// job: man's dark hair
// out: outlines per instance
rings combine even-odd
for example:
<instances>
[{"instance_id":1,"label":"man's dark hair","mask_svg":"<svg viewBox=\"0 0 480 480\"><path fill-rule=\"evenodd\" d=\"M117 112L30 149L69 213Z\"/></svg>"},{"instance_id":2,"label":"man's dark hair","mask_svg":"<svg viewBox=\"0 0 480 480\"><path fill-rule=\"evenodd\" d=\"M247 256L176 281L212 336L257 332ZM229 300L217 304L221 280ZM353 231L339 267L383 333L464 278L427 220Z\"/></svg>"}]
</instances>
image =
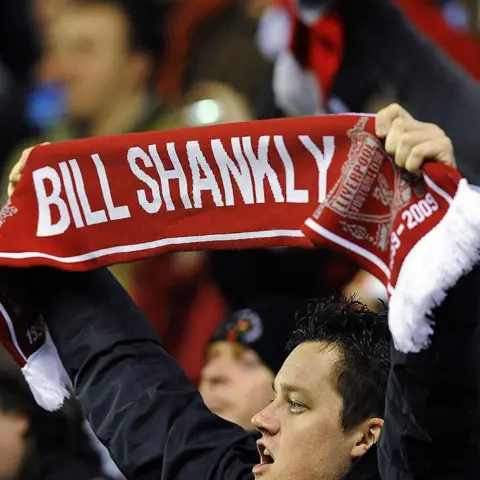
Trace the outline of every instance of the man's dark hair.
<instances>
[{"instance_id":1,"label":"man's dark hair","mask_svg":"<svg viewBox=\"0 0 480 480\"><path fill-rule=\"evenodd\" d=\"M385 394L390 362L389 357L390 336L386 313L376 313L354 298L348 300L342 297L336 297L326 300L311 301L306 308L297 314L297 329L292 335L287 347L289 351L306 342L324 342L338 348L343 354L336 367L336 389L343 399L343 409L340 420L345 431L358 425L363 421L372 417L383 417L384 412Z\"/></svg>"}]
</instances>

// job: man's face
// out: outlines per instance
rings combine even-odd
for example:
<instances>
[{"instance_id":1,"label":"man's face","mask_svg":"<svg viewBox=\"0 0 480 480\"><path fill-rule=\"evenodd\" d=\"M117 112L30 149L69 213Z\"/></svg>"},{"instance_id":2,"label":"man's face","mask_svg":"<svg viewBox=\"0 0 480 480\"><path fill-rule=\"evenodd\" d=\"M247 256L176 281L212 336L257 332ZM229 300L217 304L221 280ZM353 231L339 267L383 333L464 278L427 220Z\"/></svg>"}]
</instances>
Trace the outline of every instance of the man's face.
<instances>
[{"instance_id":1,"label":"man's face","mask_svg":"<svg viewBox=\"0 0 480 480\"><path fill-rule=\"evenodd\" d=\"M26 452L26 443L24 438L28 427L28 421L22 416L14 414L5 414L0 411L0 480L9 480L15 478L20 468Z\"/></svg>"},{"instance_id":2,"label":"man's face","mask_svg":"<svg viewBox=\"0 0 480 480\"><path fill-rule=\"evenodd\" d=\"M199 390L208 408L220 416L241 426L246 429L253 429L251 422L252 415L269 404L272 393L272 382L274 375L262 362L254 351L243 347L237 343L220 341L213 344L209 347L206 363L202 371Z\"/></svg>"},{"instance_id":3,"label":"man's face","mask_svg":"<svg viewBox=\"0 0 480 480\"><path fill-rule=\"evenodd\" d=\"M358 432L344 432L341 425L342 398L335 388L336 375L335 366L340 357L338 349L319 342L314 343L304 343L297 347L289 356L275 379L275 400L252 419L255 426L263 435L258 448L262 454L264 446L273 458L273 463L259 465L254 468L255 478L281 480L285 479L310 480L336 480L348 469L353 448L357 440ZM268 461L272 461L268 457L264 457Z\"/></svg>"},{"instance_id":4,"label":"man's face","mask_svg":"<svg viewBox=\"0 0 480 480\"><path fill-rule=\"evenodd\" d=\"M142 82L139 64L146 59L131 49L129 42L129 28L124 13L115 7L106 5L68 6L52 23L48 36L47 51L55 76L66 88L69 115L74 118L91 120L110 112L116 105L136 91Z\"/></svg>"}]
</instances>

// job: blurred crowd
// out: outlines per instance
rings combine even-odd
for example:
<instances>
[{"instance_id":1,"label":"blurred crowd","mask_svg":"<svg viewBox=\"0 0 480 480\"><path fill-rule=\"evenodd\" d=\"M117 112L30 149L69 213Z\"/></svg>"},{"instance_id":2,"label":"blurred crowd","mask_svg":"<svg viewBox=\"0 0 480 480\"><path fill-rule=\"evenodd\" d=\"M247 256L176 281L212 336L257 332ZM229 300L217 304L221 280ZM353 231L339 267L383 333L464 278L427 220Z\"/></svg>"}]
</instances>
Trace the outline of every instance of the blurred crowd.
<instances>
[{"instance_id":1,"label":"blurred crowd","mask_svg":"<svg viewBox=\"0 0 480 480\"><path fill-rule=\"evenodd\" d=\"M305 0L303 14L299 16L294 0L1 0L0 9L0 194L5 201L9 172L25 147L41 143L148 130L160 130L291 116L346 112L374 112L393 101L401 102L422 119L438 123L456 141L470 135L464 143L470 157L479 156L476 133L467 134L459 123L457 110L468 102L464 97L480 78L479 2L475 0L393 0L401 12L402 24L389 16L391 0ZM175 253L112 268L113 273L145 313L169 350L201 392L211 410L249 429L251 416L269 402L272 379L285 358L285 345L294 325L294 313L302 299L355 294L373 310L380 310L387 297L382 285L350 260L333 251L260 250ZM7 354L0 352L0 478L121 478L104 449L94 440L74 400L56 413L40 411ZM13 429L30 432L30 461L18 471L19 454L10 440ZM239 340L255 325L255 316L261 316L267 337L246 345ZM475 182L480 178L480 168L467 158L463 171ZM64 471L52 476L47 472L53 458L64 457ZM233 321L238 330L233 341L228 342ZM23 422L7 423L12 413Z\"/></svg>"}]
</instances>

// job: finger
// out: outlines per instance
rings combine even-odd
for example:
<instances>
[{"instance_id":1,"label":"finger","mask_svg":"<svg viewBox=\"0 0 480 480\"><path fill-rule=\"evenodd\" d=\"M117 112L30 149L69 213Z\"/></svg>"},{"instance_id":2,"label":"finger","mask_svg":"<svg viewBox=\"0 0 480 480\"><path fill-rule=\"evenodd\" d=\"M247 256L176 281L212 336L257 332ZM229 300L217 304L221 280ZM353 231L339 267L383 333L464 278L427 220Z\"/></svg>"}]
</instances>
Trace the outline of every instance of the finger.
<instances>
[{"instance_id":1,"label":"finger","mask_svg":"<svg viewBox=\"0 0 480 480\"><path fill-rule=\"evenodd\" d=\"M9 182L7 188L8 197L11 197L16 186L20 180L24 169L30 155L35 146L33 146L24 150L21 155L19 161L15 164L10 173L8 178ZM51 142L44 142L39 145L46 145Z\"/></svg>"},{"instance_id":2,"label":"finger","mask_svg":"<svg viewBox=\"0 0 480 480\"><path fill-rule=\"evenodd\" d=\"M15 178L20 174L20 176L29 158L31 153L36 146L32 146L32 147L27 148L23 151L19 160L14 166L11 171L9 175L9 180L13 180ZM42 146L50 144L50 142L45 142L40 144L37 146Z\"/></svg>"},{"instance_id":3,"label":"finger","mask_svg":"<svg viewBox=\"0 0 480 480\"><path fill-rule=\"evenodd\" d=\"M385 149L388 154L393 155L395 154L400 137L405 134L406 130L405 120L398 116L392 123L389 128L388 133L385 139Z\"/></svg>"},{"instance_id":4,"label":"finger","mask_svg":"<svg viewBox=\"0 0 480 480\"><path fill-rule=\"evenodd\" d=\"M412 118L408 119L403 119L399 117L393 121L385 140L385 149L390 155L394 155L396 153L400 139L405 134L408 132L419 131L436 131L443 136L444 132L439 127L433 124L418 121Z\"/></svg>"},{"instance_id":5,"label":"finger","mask_svg":"<svg viewBox=\"0 0 480 480\"><path fill-rule=\"evenodd\" d=\"M419 172L425 161L432 160L448 165L455 166L455 160L451 140L445 136L444 137L430 140L424 142L416 145L412 148L405 163L405 169L410 172L415 173Z\"/></svg>"},{"instance_id":6,"label":"finger","mask_svg":"<svg viewBox=\"0 0 480 480\"><path fill-rule=\"evenodd\" d=\"M14 184L18 183L21 177L21 173L17 173L19 174L11 175L11 176L9 180L11 184L12 183Z\"/></svg>"},{"instance_id":7,"label":"finger","mask_svg":"<svg viewBox=\"0 0 480 480\"><path fill-rule=\"evenodd\" d=\"M11 171L9 176L9 180L11 181L17 177L23 170L25 166L29 156L34 147L29 147L23 151L19 160L14 166Z\"/></svg>"},{"instance_id":8,"label":"finger","mask_svg":"<svg viewBox=\"0 0 480 480\"><path fill-rule=\"evenodd\" d=\"M382 109L377 113L375 123L376 133L378 137L383 138L387 135L394 121L398 118L408 120L413 118L405 109L398 104L390 104L387 108Z\"/></svg>"},{"instance_id":9,"label":"finger","mask_svg":"<svg viewBox=\"0 0 480 480\"><path fill-rule=\"evenodd\" d=\"M430 140L441 139L446 136L440 128L435 125L423 124L423 128L403 132L398 138L394 155L394 159L397 166L401 168L405 168L407 160L412 149L417 145Z\"/></svg>"}]
</instances>

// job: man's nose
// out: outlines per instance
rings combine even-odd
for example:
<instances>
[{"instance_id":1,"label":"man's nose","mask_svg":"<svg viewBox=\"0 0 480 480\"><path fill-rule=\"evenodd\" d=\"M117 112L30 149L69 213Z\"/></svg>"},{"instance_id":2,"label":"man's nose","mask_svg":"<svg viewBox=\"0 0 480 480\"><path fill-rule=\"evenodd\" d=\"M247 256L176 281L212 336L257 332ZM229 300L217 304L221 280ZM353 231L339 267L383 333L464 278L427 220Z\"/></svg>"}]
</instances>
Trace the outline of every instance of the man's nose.
<instances>
[{"instance_id":1,"label":"man's nose","mask_svg":"<svg viewBox=\"0 0 480 480\"><path fill-rule=\"evenodd\" d=\"M270 404L254 416L251 421L253 425L258 431L264 435L274 435L278 433L280 429L280 422L276 414L273 404Z\"/></svg>"}]
</instances>

